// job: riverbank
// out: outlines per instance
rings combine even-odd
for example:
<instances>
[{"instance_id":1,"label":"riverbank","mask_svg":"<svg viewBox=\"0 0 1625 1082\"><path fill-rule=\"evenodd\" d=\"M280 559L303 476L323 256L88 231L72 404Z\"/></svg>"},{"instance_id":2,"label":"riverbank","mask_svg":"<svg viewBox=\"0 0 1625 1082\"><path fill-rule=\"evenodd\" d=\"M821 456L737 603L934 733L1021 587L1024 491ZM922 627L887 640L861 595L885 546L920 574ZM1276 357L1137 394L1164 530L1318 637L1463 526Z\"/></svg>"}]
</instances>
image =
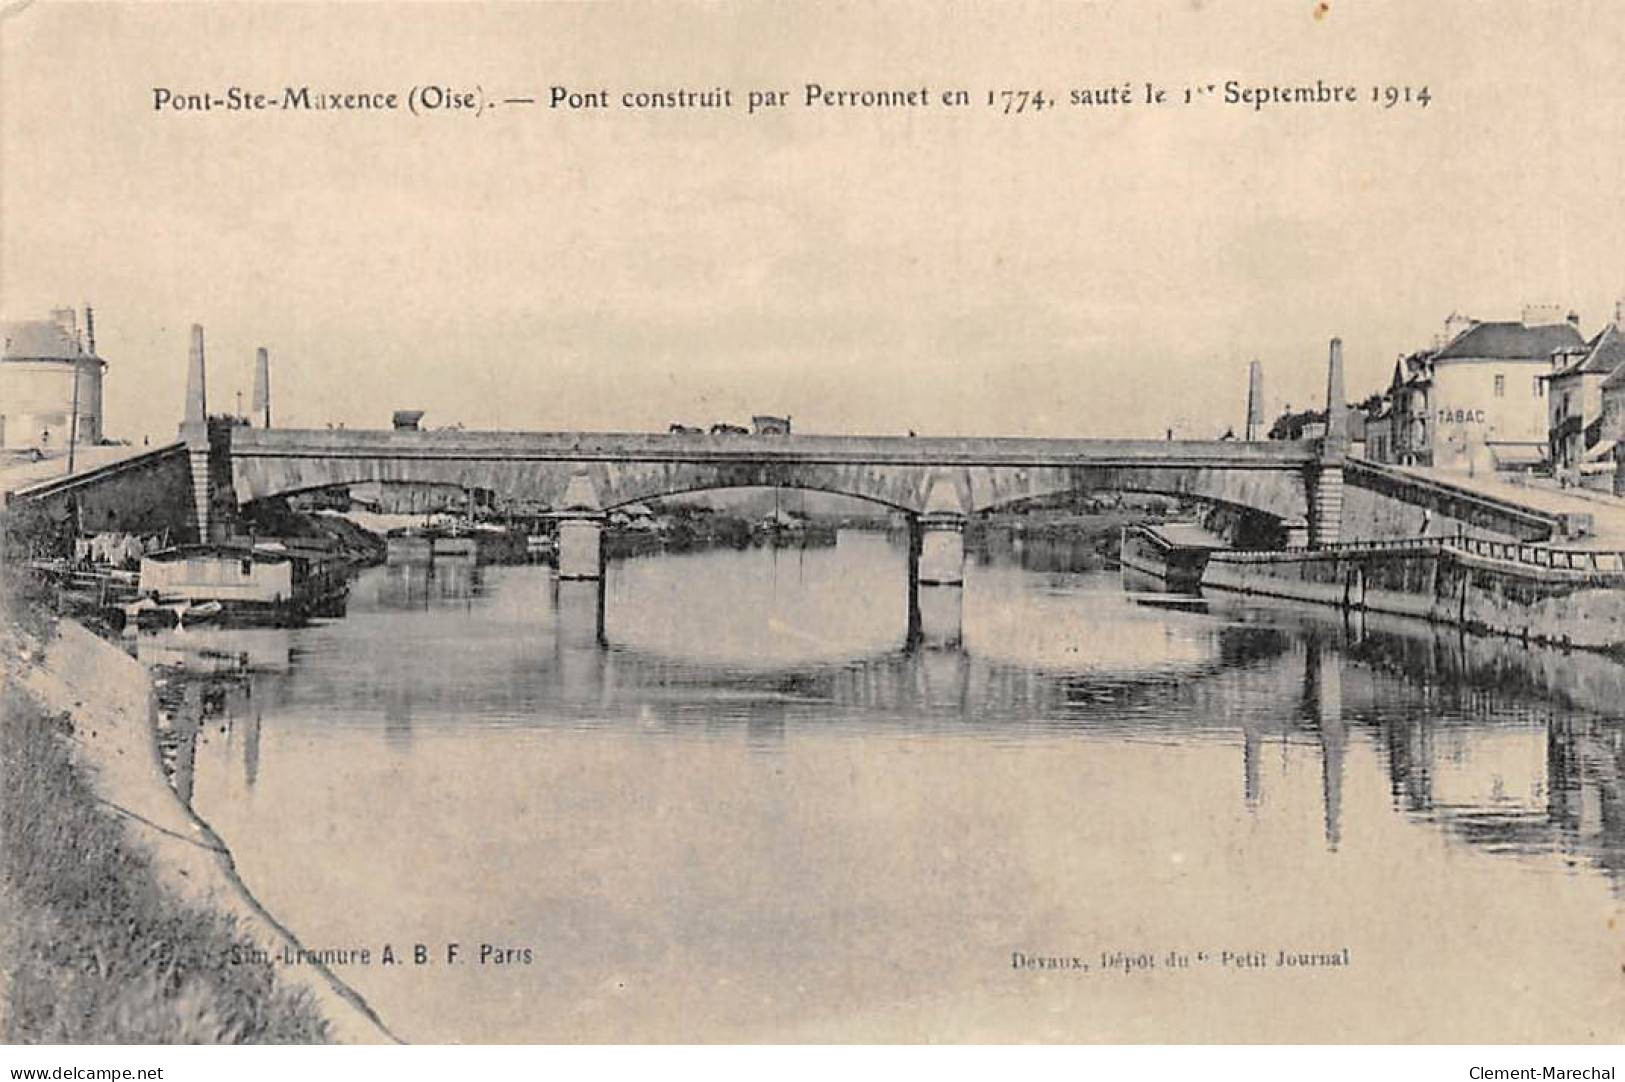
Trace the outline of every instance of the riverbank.
<instances>
[{"instance_id":1,"label":"riverbank","mask_svg":"<svg viewBox=\"0 0 1625 1082\"><path fill-rule=\"evenodd\" d=\"M292 510L283 500L264 500L241 510L243 525L260 538L311 542L325 550L329 558L352 567L363 567L382 562L385 557L385 540L380 534L338 513L330 512Z\"/></svg>"},{"instance_id":2,"label":"riverbank","mask_svg":"<svg viewBox=\"0 0 1625 1082\"><path fill-rule=\"evenodd\" d=\"M1619 655L1625 652L1625 574L1620 555L1465 538L1341 544L1324 549L1255 552L1229 551L1211 554L1202 578L1203 588L1331 605L1349 611L1366 611L1403 616L1564 648L1577 647Z\"/></svg>"},{"instance_id":3,"label":"riverbank","mask_svg":"<svg viewBox=\"0 0 1625 1082\"><path fill-rule=\"evenodd\" d=\"M262 950L270 957L299 944L247 893L224 846L175 794L163 776L154 739L152 688L140 664L72 621L54 617L16 580L5 584L0 632L5 688L0 720L5 735L0 763L0 894L7 916L0 930L0 1036L12 1043L380 1043L395 1039L356 995L321 967L282 968L242 962Z\"/></svg>"}]
</instances>

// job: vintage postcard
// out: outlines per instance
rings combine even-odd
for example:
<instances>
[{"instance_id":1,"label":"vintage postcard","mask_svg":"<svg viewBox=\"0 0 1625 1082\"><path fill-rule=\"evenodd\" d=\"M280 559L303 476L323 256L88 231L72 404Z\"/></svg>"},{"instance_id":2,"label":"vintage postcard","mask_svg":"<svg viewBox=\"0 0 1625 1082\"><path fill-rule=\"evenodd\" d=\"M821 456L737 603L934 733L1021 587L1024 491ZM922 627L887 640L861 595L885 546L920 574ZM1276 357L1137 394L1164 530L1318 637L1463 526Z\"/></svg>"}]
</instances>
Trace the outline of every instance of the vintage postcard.
<instances>
[{"instance_id":1,"label":"vintage postcard","mask_svg":"<svg viewBox=\"0 0 1625 1082\"><path fill-rule=\"evenodd\" d=\"M0 8L0 489L3 493L5 737L0 1036L7 1043L1618 1043L1625 1032L1625 9L1613 1L1169 0L1078 3L36 3Z\"/></svg>"}]
</instances>

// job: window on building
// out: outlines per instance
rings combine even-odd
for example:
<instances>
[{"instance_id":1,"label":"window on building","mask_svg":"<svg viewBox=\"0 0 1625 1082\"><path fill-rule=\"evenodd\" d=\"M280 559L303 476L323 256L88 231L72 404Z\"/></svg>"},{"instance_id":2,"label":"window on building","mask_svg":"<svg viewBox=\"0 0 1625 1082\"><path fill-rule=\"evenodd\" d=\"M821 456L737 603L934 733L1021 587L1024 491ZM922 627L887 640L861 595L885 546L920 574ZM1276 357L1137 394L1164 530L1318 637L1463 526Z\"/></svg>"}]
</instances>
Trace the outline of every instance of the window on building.
<instances>
[{"instance_id":1,"label":"window on building","mask_svg":"<svg viewBox=\"0 0 1625 1082\"><path fill-rule=\"evenodd\" d=\"M1494 378L1494 395L1497 397L1504 397L1505 393L1506 380L1504 374L1496 374Z\"/></svg>"},{"instance_id":2,"label":"window on building","mask_svg":"<svg viewBox=\"0 0 1625 1082\"><path fill-rule=\"evenodd\" d=\"M1533 395L1538 398L1544 396L1544 381L1539 377L1533 378Z\"/></svg>"}]
</instances>

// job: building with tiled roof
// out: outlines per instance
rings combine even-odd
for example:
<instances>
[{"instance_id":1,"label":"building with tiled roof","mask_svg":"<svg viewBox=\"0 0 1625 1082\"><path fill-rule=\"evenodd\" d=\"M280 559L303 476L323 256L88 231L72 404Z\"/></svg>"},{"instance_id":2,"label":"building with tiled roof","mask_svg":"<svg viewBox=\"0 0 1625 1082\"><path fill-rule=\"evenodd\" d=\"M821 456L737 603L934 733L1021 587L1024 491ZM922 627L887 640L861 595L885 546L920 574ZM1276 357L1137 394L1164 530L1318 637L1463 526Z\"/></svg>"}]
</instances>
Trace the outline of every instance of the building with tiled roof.
<instances>
[{"instance_id":1,"label":"building with tiled roof","mask_svg":"<svg viewBox=\"0 0 1625 1082\"><path fill-rule=\"evenodd\" d=\"M1440 468L1490 471L1531 466L1544 460L1549 451L1549 419L1546 389L1555 356L1586 345L1577 328L1578 317L1548 309L1527 311L1522 321L1471 322L1432 354L1428 364L1430 374L1431 464Z\"/></svg>"},{"instance_id":2,"label":"building with tiled roof","mask_svg":"<svg viewBox=\"0 0 1625 1082\"><path fill-rule=\"evenodd\" d=\"M1616 493L1625 493L1625 300L1616 305L1613 322L1601 330L1587 345L1583 355L1574 358L1565 369L1566 383L1587 389L1594 384L1598 401L1595 419L1567 423L1561 432L1554 426L1553 439L1555 445L1560 435L1576 442L1581 449L1574 459L1581 482L1609 488L1609 466L1613 465L1611 486Z\"/></svg>"},{"instance_id":3,"label":"building with tiled roof","mask_svg":"<svg viewBox=\"0 0 1625 1082\"><path fill-rule=\"evenodd\" d=\"M1390 402L1389 438L1383 456L1379 460L1405 465L1422 466L1431 465L1433 421L1430 408L1433 350L1426 350L1413 353L1397 362L1388 395Z\"/></svg>"},{"instance_id":4,"label":"building with tiled roof","mask_svg":"<svg viewBox=\"0 0 1625 1082\"><path fill-rule=\"evenodd\" d=\"M1616 322L1608 325L1583 346L1560 350L1553 354L1553 370L1549 377L1549 438L1555 469L1580 469L1589 462L1611 460L1612 446L1619 437L1624 416L1617 393L1614 415L1610 416L1605 405L1605 388L1617 373L1620 381L1614 385L1625 390L1625 338Z\"/></svg>"},{"instance_id":5,"label":"building with tiled roof","mask_svg":"<svg viewBox=\"0 0 1625 1082\"><path fill-rule=\"evenodd\" d=\"M1504 360L1509 361L1546 361L1554 351L1582 346L1584 342L1576 326L1577 317L1555 323L1531 326L1521 322L1476 322L1445 345L1433 356L1436 362Z\"/></svg>"},{"instance_id":6,"label":"building with tiled roof","mask_svg":"<svg viewBox=\"0 0 1625 1082\"><path fill-rule=\"evenodd\" d=\"M1603 330L1591 343L1591 353L1595 356L1594 364L1600 367L1608 367L1609 374L1601 385L1604 390L1613 389L1625 390L1625 302L1622 302L1615 321Z\"/></svg>"}]
</instances>

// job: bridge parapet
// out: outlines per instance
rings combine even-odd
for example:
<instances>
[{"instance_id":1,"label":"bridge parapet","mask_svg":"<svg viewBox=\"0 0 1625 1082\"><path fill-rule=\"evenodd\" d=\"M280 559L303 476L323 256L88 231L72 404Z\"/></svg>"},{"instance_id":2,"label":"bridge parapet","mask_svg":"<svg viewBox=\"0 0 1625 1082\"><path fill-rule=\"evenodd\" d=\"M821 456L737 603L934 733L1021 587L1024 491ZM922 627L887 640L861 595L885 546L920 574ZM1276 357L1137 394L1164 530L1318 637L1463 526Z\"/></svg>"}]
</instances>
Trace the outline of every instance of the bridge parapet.
<instances>
[{"instance_id":1,"label":"bridge parapet","mask_svg":"<svg viewBox=\"0 0 1625 1082\"><path fill-rule=\"evenodd\" d=\"M1283 519L1308 517L1308 478L1319 461L1314 443L998 438L671 435L646 433L535 433L237 429L230 452L238 502L307 489L370 481L419 481L498 491L562 508L570 479L583 472L591 479L601 510L690 491L753 486L802 488L855 496L915 514L925 511L932 479L952 477L965 514L1026 499L1094 489L1153 492L1204 499L1251 509Z\"/></svg>"},{"instance_id":2,"label":"bridge parapet","mask_svg":"<svg viewBox=\"0 0 1625 1082\"><path fill-rule=\"evenodd\" d=\"M238 457L273 457L292 453L312 457L384 456L439 459L465 457L584 461L760 461L918 465L1137 465L1153 462L1163 465L1293 470L1318 461L1317 444L1312 441L1247 443L1233 440L1189 441L1015 437L935 437L768 435L672 435L656 433L363 430L244 429L235 434L233 454Z\"/></svg>"}]
</instances>

